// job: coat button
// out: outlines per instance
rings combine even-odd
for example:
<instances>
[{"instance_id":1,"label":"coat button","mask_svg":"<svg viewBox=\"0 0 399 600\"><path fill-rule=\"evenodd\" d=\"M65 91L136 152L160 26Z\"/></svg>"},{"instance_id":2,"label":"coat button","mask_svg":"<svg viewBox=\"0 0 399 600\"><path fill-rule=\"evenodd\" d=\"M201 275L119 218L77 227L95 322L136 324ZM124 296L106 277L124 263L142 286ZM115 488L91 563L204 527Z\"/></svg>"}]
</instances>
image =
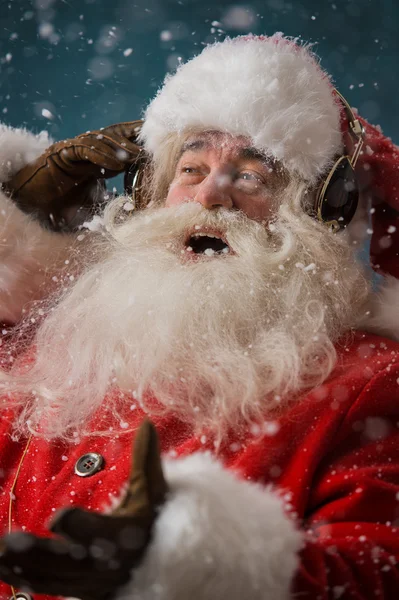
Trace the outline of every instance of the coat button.
<instances>
[{"instance_id":1,"label":"coat button","mask_svg":"<svg viewBox=\"0 0 399 600\"><path fill-rule=\"evenodd\" d=\"M33 600L33 597L29 594L25 592L17 592L15 595L15 597L10 595L9 600Z\"/></svg>"},{"instance_id":2,"label":"coat button","mask_svg":"<svg viewBox=\"0 0 399 600\"><path fill-rule=\"evenodd\" d=\"M103 457L97 453L91 452L81 456L77 461L75 465L75 474L81 477L87 477L92 475L96 473L103 468L104 461Z\"/></svg>"}]
</instances>

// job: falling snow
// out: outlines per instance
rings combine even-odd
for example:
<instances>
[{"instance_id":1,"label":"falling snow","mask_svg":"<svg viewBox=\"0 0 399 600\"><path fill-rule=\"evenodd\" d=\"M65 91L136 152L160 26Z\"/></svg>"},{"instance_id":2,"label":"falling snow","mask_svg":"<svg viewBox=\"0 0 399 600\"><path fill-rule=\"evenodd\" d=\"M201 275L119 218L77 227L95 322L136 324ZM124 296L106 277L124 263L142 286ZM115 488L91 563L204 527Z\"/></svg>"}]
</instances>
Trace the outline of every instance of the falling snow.
<instances>
[{"instance_id":1,"label":"falling snow","mask_svg":"<svg viewBox=\"0 0 399 600\"><path fill-rule=\"evenodd\" d=\"M42 116L48 119L53 119L54 117L54 116L48 109L44 108L41 111Z\"/></svg>"},{"instance_id":2,"label":"falling snow","mask_svg":"<svg viewBox=\"0 0 399 600\"><path fill-rule=\"evenodd\" d=\"M137 120L167 73L173 73L181 63L200 51L205 44L223 40L228 35L269 34L275 29L314 43L322 65L329 68L337 86L370 122L377 123L397 144L399 140L395 78L399 8L395 2L383 7L377 2L316 3L305 0L299 6L287 0L276 0L222 3L183 1L168 3L157 0L105 2L88 0L78 3L50 0L35 0L31 2L6 1L0 6L0 116L5 125L22 126L37 133L45 128L53 140L61 140L114 123ZM285 408L283 392L273 393L270 401L280 409L249 425L251 440L237 441L232 437L216 443L210 431L186 440L182 426L173 440L167 437L172 417L162 432L168 457L179 460L191 447L198 451L226 452L244 490L251 480L262 485L262 509L267 511L269 484L286 477L292 467L295 490L300 490L301 482L318 481L321 490L340 490L340 510L344 512L345 490L349 490L352 512L356 503L368 503L367 481L362 481L363 471L381 488L390 500L377 508L386 512L380 519L386 529L397 525L397 503L389 515L388 508L399 501L393 475L398 459L392 441L398 425L381 406L388 406L390 397L399 393L396 346L394 341L381 342L374 340L342 351L343 361L352 365L343 383L330 388L328 382L312 391L309 418L305 424L299 405L293 406L288 425L279 417ZM133 424L141 411L142 394L136 380L126 393L126 409L109 429L109 440L104 446L105 466L94 486L93 479L82 480L74 474L74 456L103 445L101 436L81 440L76 431L73 446L64 445L45 456L41 465L39 448L53 448L34 439L22 465L20 479L13 493L7 483L7 467L0 470L5 516L12 504L15 530L32 531L36 505L46 519L67 503L101 511L111 498L120 498L122 480L127 479ZM370 560L377 577L393 577L398 558L376 547L372 538L371 510L368 506L368 536L353 523L354 535L345 541L344 557L352 551L353 573L361 572L365 560ZM269 284L276 294L280 290L272 282L291 273L296 282L320 279L324 287L335 289L336 275L310 254L296 261L295 253L288 263L279 257ZM366 219L363 225L366 263L371 242L381 255L395 246L397 226L388 219L377 243L372 236L379 226ZM84 216L83 231L77 231L74 251L83 253L92 232L104 232L103 218ZM341 579L323 572L322 583L328 578L329 589L319 591L336 600L355 595ZM64 261L63 276L49 272L51 288L75 285L74 259ZM326 534L323 546L327 561L339 551L340 539L327 543L328 523L323 521L323 509L333 510L326 499L318 507L318 518ZM370 178L379 150L366 140L359 163L363 174ZM210 297L215 290L222 299L231 284L204 278L202 285ZM254 279L242 292L242 315L256 298L258 282ZM255 340L246 339L239 353L244 365L257 354ZM114 289L110 292L110 321L100 325L112 329L120 309ZM14 360L6 342L12 329L2 329L1 358L3 365ZM209 553L192 551L217 573L216 543ZM216 259L202 262L208 265L234 263L234 256L217 260L214 249L206 248L203 255ZM48 312L47 305L25 319L35 329ZM136 218L134 202L123 198L125 224ZM31 540L18 533L13 542L15 551L28 551ZM284 509L298 511L296 495L284 489ZM115 544L94 544L95 556L114 555ZM192 246L185 247L177 259L182 263L194 265ZM310 327L306 343L319 345L323 335ZM15 445L15 465L23 454L22 444L11 435L7 443ZM134 311L139 302L136 289L129 289L129 310ZM219 176L220 188L227 188L233 179L231 173ZM272 240L278 236L276 223L267 223L267 236ZM269 540L261 547L262 569L269 570L265 557ZM155 315L150 297L146 317L150 323ZM339 463L339 440L344 440L345 459ZM172 241L162 241L168 252L178 254ZM155 595L165 592L156 580L151 583ZM199 331L198 342L211 337L212 331ZM284 535L277 532L275 548L283 547ZM253 550L250 539L244 546L246 560ZM41 395L38 387L29 396L35 404ZM378 203L368 211L376 218L382 205ZM188 384L190 373L183 372L179 385ZM318 437L317 451L313 454L310 439ZM121 148L116 157L124 161L128 154ZM105 201L112 197L114 182L109 185ZM202 414L200 402L192 409L195 415ZM11 274L0 271L1 285ZM292 452L294 446L300 447L300 460ZM254 463L260 471L255 477L250 471ZM287 360L276 347L276 359ZM326 438L333 440L323 456ZM122 175L115 189L123 191ZM295 322L289 309L283 317ZM256 523L268 521L265 511ZM27 262L30 257L29 243L25 243ZM311 136L303 141L307 148L312 144ZM367 397L374 403L367 413ZM172 447L180 435L182 446ZM75 559L83 548L76 544ZM367 556L369 543L375 546ZM369 381L379 379L375 388ZM230 499L222 496L222 506ZM1 211L4 222L9 216ZM313 494L306 489L303 497ZM220 251L228 255L229 247ZM267 314L268 324L274 316ZM219 512L224 519L228 511ZM228 545L221 544L224 554ZM229 315L227 302L224 315Z\"/></svg>"}]
</instances>

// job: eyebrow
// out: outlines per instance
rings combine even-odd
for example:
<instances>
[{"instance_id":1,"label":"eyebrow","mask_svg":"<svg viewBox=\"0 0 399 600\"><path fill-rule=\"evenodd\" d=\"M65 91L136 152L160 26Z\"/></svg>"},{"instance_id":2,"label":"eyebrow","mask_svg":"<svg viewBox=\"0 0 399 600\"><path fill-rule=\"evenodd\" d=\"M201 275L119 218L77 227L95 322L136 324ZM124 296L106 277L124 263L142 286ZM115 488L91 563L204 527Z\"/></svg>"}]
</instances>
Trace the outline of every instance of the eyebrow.
<instances>
[{"instance_id":1,"label":"eyebrow","mask_svg":"<svg viewBox=\"0 0 399 600\"><path fill-rule=\"evenodd\" d=\"M189 141L185 143L184 143L179 153L178 158L179 160L183 154L188 151L199 151L205 148L209 148L213 145L207 140L203 139L197 139L199 140Z\"/></svg>"},{"instance_id":2,"label":"eyebrow","mask_svg":"<svg viewBox=\"0 0 399 600\"><path fill-rule=\"evenodd\" d=\"M260 161L267 164L271 166L275 164L275 162L273 158L260 151L260 150L254 147L244 147L239 150L237 154L237 158L241 159L250 160L255 160ZM188 151L199 151L211 148L214 144L206 139L196 139L198 140L189 141L184 144L183 145L180 152L178 156L178 161L184 153Z\"/></svg>"},{"instance_id":3,"label":"eyebrow","mask_svg":"<svg viewBox=\"0 0 399 600\"><path fill-rule=\"evenodd\" d=\"M241 149L238 153L238 157L242 159L256 160L269 164L275 163L272 157L266 155L266 154L254 147L246 147Z\"/></svg>"}]
</instances>

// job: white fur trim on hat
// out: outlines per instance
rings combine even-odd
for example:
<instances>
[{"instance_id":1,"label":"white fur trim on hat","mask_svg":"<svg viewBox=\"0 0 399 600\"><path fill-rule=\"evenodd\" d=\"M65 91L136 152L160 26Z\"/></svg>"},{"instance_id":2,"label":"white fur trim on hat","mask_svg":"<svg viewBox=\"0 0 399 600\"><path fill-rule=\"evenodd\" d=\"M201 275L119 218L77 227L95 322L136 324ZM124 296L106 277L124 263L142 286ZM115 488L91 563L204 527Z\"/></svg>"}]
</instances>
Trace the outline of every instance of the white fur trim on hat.
<instances>
[{"instance_id":1,"label":"white fur trim on hat","mask_svg":"<svg viewBox=\"0 0 399 600\"><path fill-rule=\"evenodd\" d=\"M27 164L31 162L41 155L53 142L45 130L36 135L31 133L23 128L13 128L4 124L0 123L0 182L5 182Z\"/></svg>"},{"instance_id":2,"label":"white fur trim on hat","mask_svg":"<svg viewBox=\"0 0 399 600\"><path fill-rule=\"evenodd\" d=\"M180 67L174 75L166 77L164 85L147 108L141 137L146 149L156 161L161 157L162 143L171 132L181 133L192 128L221 131L249 137L255 147L281 161L289 171L296 172L306 180L313 183L325 172L335 156L342 148L342 137L340 129L340 106L334 95L329 76L321 69L315 56L308 47L299 45L279 33L271 37L242 36L206 47L201 54Z\"/></svg>"}]
</instances>

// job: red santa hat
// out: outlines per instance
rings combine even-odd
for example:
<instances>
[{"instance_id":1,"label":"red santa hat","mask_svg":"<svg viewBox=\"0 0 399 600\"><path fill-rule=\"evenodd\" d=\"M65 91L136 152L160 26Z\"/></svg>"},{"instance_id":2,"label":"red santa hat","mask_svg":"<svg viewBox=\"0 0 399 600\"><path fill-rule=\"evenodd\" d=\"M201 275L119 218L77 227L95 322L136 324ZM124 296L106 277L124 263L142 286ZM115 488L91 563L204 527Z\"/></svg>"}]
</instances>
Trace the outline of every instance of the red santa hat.
<instances>
[{"instance_id":1,"label":"red santa hat","mask_svg":"<svg viewBox=\"0 0 399 600\"><path fill-rule=\"evenodd\" d=\"M295 173L314 186L327 175L337 156L343 152L346 137L347 121L343 105L334 91L330 76L320 67L319 60L308 45L301 44L280 34L276 34L270 37L242 36L205 47L201 54L179 67L175 74L167 76L163 86L146 110L141 136L145 148L155 161L162 160L166 139L173 133L179 134L191 129L216 130L249 137L256 148L280 161L289 172ZM399 151L379 130L362 120L366 133L364 149L356 168L362 192L367 193L371 203L375 231L371 244L372 261L378 269L399 276L399 262L396 249L399 243Z\"/></svg>"},{"instance_id":2,"label":"red santa hat","mask_svg":"<svg viewBox=\"0 0 399 600\"><path fill-rule=\"evenodd\" d=\"M330 79L320 68L309 48L297 45L279 34L270 37L242 36L205 47L202 53L179 68L175 74L166 78L164 85L147 109L141 135L146 149L158 161L163 141L172 131L180 133L190 128L211 129L250 137L255 147L281 161L288 170L295 171L307 181L314 182L326 171L334 157L343 147L340 129L340 106L332 93Z\"/></svg>"}]
</instances>

